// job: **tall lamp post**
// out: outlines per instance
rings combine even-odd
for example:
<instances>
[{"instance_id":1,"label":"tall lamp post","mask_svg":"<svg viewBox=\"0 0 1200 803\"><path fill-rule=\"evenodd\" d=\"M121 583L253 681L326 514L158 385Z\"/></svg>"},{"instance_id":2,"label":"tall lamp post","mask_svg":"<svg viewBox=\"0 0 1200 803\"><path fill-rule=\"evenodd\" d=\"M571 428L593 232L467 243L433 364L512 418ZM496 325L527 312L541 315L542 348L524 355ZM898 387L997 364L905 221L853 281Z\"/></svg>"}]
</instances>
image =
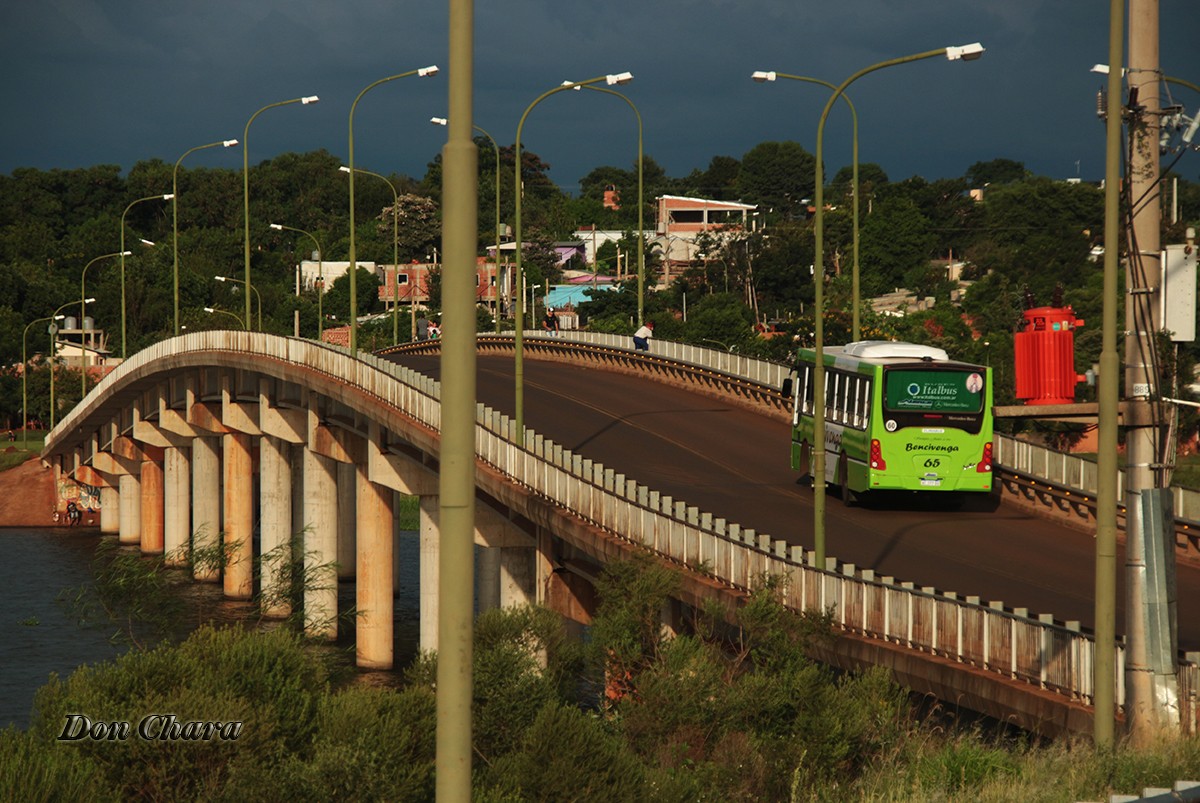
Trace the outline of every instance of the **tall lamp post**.
<instances>
[{"instance_id":1,"label":"tall lamp post","mask_svg":"<svg viewBox=\"0 0 1200 803\"><path fill-rule=\"evenodd\" d=\"M129 211L136 205L143 202L160 199L165 201L174 199L174 194L160 194L137 199L129 204L122 213L120 230L121 280L121 324L122 346L122 359L127 359L126 295L125 284L125 255L131 253L125 250L125 218ZM154 246L153 242L141 238L143 245Z\"/></svg>"},{"instance_id":2,"label":"tall lamp post","mask_svg":"<svg viewBox=\"0 0 1200 803\"><path fill-rule=\"evenodd\" d=\"M173 289L174 311L174 336L180 335L179 302L180 298L179 277L178 241L178 209L177 205L178 193L178 173L180 165L185 157L194 152L200 150L215 147L219 145L228 148L239 144L237 139L229 139L210 143L192 148L184 152L175 163L173 171L172 194L173 240Z\"/></svg>"},{"instance_id":3,"label":"tall lamp post","mask_svg":"<svg viewBox=\"0 0 1200 803\"><path fill-rule=\"evenodd\" d=\"M643 184L643 128L641 115L633 102L623 93L610 89L588 85L586 89L613 95L625 101L634 113L637 121L638 129L638 149L637 153L638 177L638 235L637 239L638 289L637 323L639 327L643 324L644 312L645 266L644 259L644 207Z\"/></svg>"},{"instance_id":4,"label":"tall lamp post","mask_svg":"<svg viewBox=\"0 0 1200 803\"><path fill-rule=\"evenodd\" d=\"M258 305L258 316L257 320L258 330L262 332L262 302L261 295L257 288L247 284L247 289L252 290L257 299ZM246 284L243 280L224 276L214 276L215 280L221 282L235 282L241 284ZM249 317L245 319L246 330L249 330L251 321Z\"/></svg>"},{"instance_id":5,"label":"tall lamp post","mask_svg":"<svg viewBox=\"0 0 1200 803\"><path fill-rule=\"evenodd\" d=\"M28 406L27 393L27 378L29 369L27 353L27 336L30 328L40 322L61 320L65 316L58 314L36 319L28 324L24 330L22 340L22 409L23 413L22 420L22 448L27 449L28 445L27 435L28 423L27 410ZM51 371L53 371L52 354L51 355Z\"/></svg>"},{"instance_id":6,"label":"tall lamp post","mask_svg":"<svg viewBox=\"0 0 1200 803\"><path fill-rule=\"evenodd\" d=\"M97 257L88 262L81 273L81 290L80 301L81 305L80 318L81 342L81 399L86 393L86 377L83 332L83 320L85 316L87 303L85 285L87 271L92 265L101 260L118 256L128 256L131 252L126 251L107 254Z\"/></svg>"},{"instance_id":7,"label":"tall lamp post","mask_svg":"<svg viewBox=\"0 0 1200 803\"><path fill-rule=\"evenodd\" d=\"M269 227L274 230L282 231L287 230L302 234L310 238L316 247L318 266L318 275L317 279L318 287L318 342L322 341L323 325L322 304L324 291L323 274L323 250L320 243L314 235L307 231L297 228L270 222Z\"/></svg>"},{"instance_id":8,"label":"tall lamp post","mask_svg":"<svg viewBox=\"0 0 1200 803\"><path fill-rule=\"evenodd\" d=\"M50 337L49 363L50 367L50 429L54 428L55 420L55 346L58 329L57 325L52 322L48 328ZM51 318L56 320L63 309L77 302L72 301L65 303L56 309ZM94 302L95 298L81 299L81 309L84 304Z\"/></svg>"},{"instance_id":9,"label":"tall lamp post","mask_svg":"<svg viewBox=\"0 0 1200 803\"><path fill-rule=\"evenodd\" d=\"M399 305L398 280L399 276L398 267L398 192L393 182L382 175L372 171L360 168L353 168L353 172L357 172L375 177L383 181L391 190L393 194L393 268L394 275L393 304L393 345L398 345L398 311ZM352 174L352 169L347 166L340 166L339 170L348 174Z\"/></svg>"},{"instance_id":10,"label":"tall lamp post","mask_svg":"<svg viewBox=\"0 0 1200 803\"><path fill-rule=\"evenodd\" d=\"M824 283L823 244L823 135L825 123L833 105L849 85L863 76L880 69L943 55L949 60L975 60L982 56L984 49L978 42L959 47L946 47L884 61L859 70L837 86L825 105L819 121L816 140L814 246L814 329L815 351L813 407L814 411L813 454L811 463L814 492L814 534L816 566L824 570L826 557L825 528L825 388L823 315L824 311L823 287Z\"/></svg>"},{"instance_id":11,"label":"tall lamp post","mask_svg":"<svg viewBox=\"0 0 1200 803\"><path fill-rule=\"evenodd\" d=\"M248 134L251 125L260 114L272 108L298 103L305 105L313 104L319 102L319 96L312 95L269 104L261 108L252 115L246 123L242 140L243 152L243 188L244 222L244 281L248 288L251 284L250 231L249 194L248 173ZM251 319L251 308L250 293L247 292L245 302L245 321L247 330Z\"/></svg>"},{"instance_id":12,"label":"tall lamp post","mask_svg":"<svg viewBox=\"0 0 1200 803\"><path fill-rule=\"evenodd\" d=\"M438 66L433 65L380 79L370 84L360 91L351 105L348 121L349 226L350 230L349 251L349 269L350 279L349 286L350 304L349 335L349 349L353 355L357 350L357 329L356 250L355 215L354 190L355 186L353 120L357 104L368 91L381 84L410 76L429 77L438 74Z\"/></svg>"},{"instance_id":13,"label":"tall lamp post","mask_svg":"<svg viewBox=\"0 0 1200 803\"><path fill-rule=\"evenodd\" d=\"M860 206L859 173L858 119L855 107L847 95L843 93L841 97L849 107L852 117L852 218L853 240L852 291L852 331L851 340L856 343L860 338L860 237L859 216ZM819 79L771 71L755 71L752 75L753 80L760 82L772 82L779 78L783 78L822 85L830 89L837 89L833 83Z\"/></svg>"},{"instance_id":14,"label":"tall lamp post","mask_svg":"<svg viewBox=\"0 0 1200 803\"><path fill-rule=\"evenodd\" d=\"M524 444L523 364L523 306L524 284L522 261L523 248L521 223L522 181L521 136L527 116L542 100L556 93L603 82L610 86L628 84L634 76L629 72L595 77L581 82L568 82L542 93L524 111L519 121L515 143L515 206L514 223L516 294L514 346L515 416L517 442L520 447Z\"/></svg>"},{"instance_id":15,"label":"tall lamp post","mask_svg":"<svg viewBox=\"0 0 1200 803\"><path fill-rule=\"evenodd\" d=\"M497 271L497 277L500 275L500 257L501 231L500 210L501 188L501 161L499 148L495 139L484 129L477 125L472 125L473 130L483 134L490 142L493 148L495 159L495 256ZM496 295L494 308L496 332L500 333L500 288L499 279L497 278ZM430 117L430 123L443 126L448 126L448 119L440 117Z\"/></svg>"}]
</instances>

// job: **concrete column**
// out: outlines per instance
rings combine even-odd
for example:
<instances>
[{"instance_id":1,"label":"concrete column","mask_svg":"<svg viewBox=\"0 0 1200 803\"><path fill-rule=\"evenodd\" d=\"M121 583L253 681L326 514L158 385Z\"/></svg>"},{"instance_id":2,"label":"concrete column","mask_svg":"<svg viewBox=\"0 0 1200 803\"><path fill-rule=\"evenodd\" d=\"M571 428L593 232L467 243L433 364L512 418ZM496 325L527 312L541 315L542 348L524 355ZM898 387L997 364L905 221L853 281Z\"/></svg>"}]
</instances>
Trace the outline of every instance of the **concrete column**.
<instances>
[{"instance_id":1,"label":"concrete column","mask_svg":"<svg viewBox=\"0 0 1200 803\"><path fill-rule=\"evenodd\" d=\"M164 450L164 540L165 562L168 566L184 566L190 556L191 494L190 453L182 448L169 447Z\"/></svg>"},{"instance_id":2,"label":"concrete column","mask_svg":"<svg viewBox=\"0 0 1200 803\"><path fill-rule=\"evenodd\" d=\"M253 595L253 480L250 436L244 433L226 433L222 438L224 474L224 500L225 520L223 544L227 562L223 575L225 596L230 599L249 600Z\"/></svg>"},{"instance_id":3,"label":"concrete column","mask_svg":"<svg viewBox=\"0 0 1200 803\"><path fill-rule=\"evenodd\" d=\"M477 606L479 611L491 610L500 607L500 575L501 557L499 548L476 547L476 584Z\"/></svg>"},{"instance_id":4,"label":"concrete column","mask_svg":"<svg viewBox=\"0 0 1200 803\"><path fill-rule=\"evenodd\" d=\"M141 518L140 514L141 500L140 477L129 474L122 474L119 479L119 543L126 545L140 545L141 539Z\"/></svg>"},{"instance_id":5,"label":"concrete column","mask_svg":"<svg viewBox=\"0 0 1200 803\"><path fill-rule=\"evenodd\" d=\"M140 545L142 554L160 555L164 550L164 469L162 465L152 460L146 460L141 463L140 483L141 487L140 520L141 524Z\"/></svg>"},{"instance_id":6,"label":"concrete column","mask_svg":"<svg viewBox=\"0 0 1200 803\"><path fill-rule=\"evenodd\" d=\"M303 539L302 532L305 525L303 483L304 471L304 456L306 449L303 444L288 444L286 446L291 473L292 486L299 491L291 493L291 536L298 550Z\"/></svg>"},{"instance_id":7,"label":"concrete column","mask_svg":"<svg viewBox=\"0 0 1200 803\"><path fill-rule=\"evenodd\" d=\"M392 497L393 513L392 529L393 551L393 597L398 596L400 589L401 565L401 552L399 544L403 531L401 527L400 515L401 495L399 491L393 491Z\"/></svg>"},{"instance_id":8,"label":"concrete column","mask_svg":"<svg viewBox=\"0 0 1200 803\"><path fill-rule=\"evenodd\" d=\"M303 476L304 494L304 536L303 540L305 588L303 594L306 635L335 640L337 635L337 577L335 569L337 532L337 474L335 461L305 449Z\"/></svg>"},{"instance_id":9,"label":"concrete column","mask_svg":"<svg viewBox=\"0 0 1200 803\"><path fill-rule=\"evenodd\" d=\"M291 612L288 582L292 560L292 472L289 457L289 444L276 437L265 436L260 439L260 580L262 588L262 611L265 616L273 618L286 618Z\"/></svg>"},{"instance_id":10,"label":"concrete column","mask_svg":"<svg viewBox=\"0 0 1200 803\"><path fill-rule=\"evenodd\" d=\"M193 576L195 580L205 582L217 582L221 577L220 544L222 499L221 495L220 442L219 437L205 436L193 439L192 450L192 528Z\"/></svg>"},{"instance_id":11,"label":"concrete column","mask_svg":"<svg viewBox=\"0 0 1200 803\"><path fill-rule=\"evenodd\" d=\"M337 573L339 580L350 580L355 577L356 547L356 523L357 471L354 464L338 462L337 467L337 511L338 515L337 530L337 546L336 559L338 564Z\"/></svg>"},{"instance_id":12,"label":"concrete column","mask_svg":"<svg viewBox=\"0 0 1200 803\"><path fill-rule=\"evenodd\" d=\"M500 553L499 578L499 587L500 605L505 608L536 604L536 578L534 565L535 549L525 547L513 547L496 550Z\"/></svg>"},{"instance_id":13,"label":"concrete column","mask_svg":"<svg viewBox=\"0 0 1200 803\"><path fill-rule=\"evenodd\" d=\"M100 516L100 532L105 535L118 534L120 529L120 497L118 487L101 486L99 490L101 503Z\"/></svg>"},{"instance_id":14,"label":"concrete column","mask_svg":"<svg viewBox=\"0 0 1200 803\"><path fill-rule=\"evenodd\" d=\"M438 644L439 554L439 497L435 495L422 495L420 499L419 508L420 514L419 549L420 571L419 569L420 633L419 643L421 649L427 651L437 651Z\"/></svg>"},{"instance_id":15,"label":"concrete column","mask_svg":"<svg viewBox=\"0 0 1200 803\"><path fill-rule=\"evenodd\" d=\"M356 519L357 523L356 588L356 662L359 667L375 669L392 669L394 661L393 581L392 490L370 482L364 469L356 471L357 479Z\"/></svg>"}]
</instances>

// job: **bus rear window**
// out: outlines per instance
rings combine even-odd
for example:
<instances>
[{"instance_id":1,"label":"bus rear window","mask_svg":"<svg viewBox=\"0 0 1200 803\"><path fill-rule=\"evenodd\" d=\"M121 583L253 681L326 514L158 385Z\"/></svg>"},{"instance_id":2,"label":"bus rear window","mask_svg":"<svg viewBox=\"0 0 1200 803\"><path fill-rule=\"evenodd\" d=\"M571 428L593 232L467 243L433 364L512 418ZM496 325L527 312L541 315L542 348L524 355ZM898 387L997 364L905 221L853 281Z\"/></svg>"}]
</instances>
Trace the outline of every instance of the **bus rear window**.
<instances>
[{"instance_id":1,"label":"bus rear window","mask_svg":"<svg viewBox=\"0 0 1200 803\"><path fill-rule=\"evenodd\" d=\"M956 413L977 413L982 410L984 398L984 380L982 372L949 370L941 371L894 369L885 372L884 400L886 408L893 411Z\"/></svg>"}]
</instances>

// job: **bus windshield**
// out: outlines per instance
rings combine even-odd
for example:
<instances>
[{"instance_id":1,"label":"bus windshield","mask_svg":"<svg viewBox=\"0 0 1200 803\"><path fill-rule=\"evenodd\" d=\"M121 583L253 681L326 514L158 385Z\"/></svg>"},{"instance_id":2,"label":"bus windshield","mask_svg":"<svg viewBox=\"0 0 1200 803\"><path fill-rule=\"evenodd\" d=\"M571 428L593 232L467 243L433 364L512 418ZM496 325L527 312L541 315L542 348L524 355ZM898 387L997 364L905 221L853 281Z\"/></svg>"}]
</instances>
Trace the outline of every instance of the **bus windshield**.
<instances>
[{"instance_id":1,"label":"bus windshield","mask_svg":"<svg viewBox=\"0 0 1200 803\"><path fill-rule=\"evenodd\" d=\"M885 371L884 398L885 407L892 411L900 411L969 414L981 412L984 402L984 379L982 373L969 370L911 370L899 368Z\"/></svg>"}]
</instances>

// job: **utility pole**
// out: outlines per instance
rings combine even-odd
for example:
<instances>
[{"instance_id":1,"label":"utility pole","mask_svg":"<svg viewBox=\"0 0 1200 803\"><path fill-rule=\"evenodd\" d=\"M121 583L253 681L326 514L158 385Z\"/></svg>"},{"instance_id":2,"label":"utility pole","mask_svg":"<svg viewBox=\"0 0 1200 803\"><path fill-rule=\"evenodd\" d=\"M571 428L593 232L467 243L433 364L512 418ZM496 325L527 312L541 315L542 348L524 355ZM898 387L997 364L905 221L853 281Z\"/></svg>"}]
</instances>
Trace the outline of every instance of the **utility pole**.
<instances>
[{"instance_id":1,"label":"utility pole","mask_svg":"<svg viewBox=\"0 0 1200 803\"><path fill-rule=\"evenodd\" d=\"M1178 729L1180 715L1175 669L1174 630L1165 614L1175 596L1166 579L1174 577L1174 543L1163 544L1172 520L1169 489L1161 488L1171 456L1160 397L1167 395L1161 387L1155 348L1161 324L1162 269L1160 236L1161 218L1159 135L1160 131L1159 0L1129 0L1129 49L1127 81L1130 92L1128 194L1131 203L1126 273L1125 397L1128 403L1124 423L1126 443L1126 721L1133 744L1147 745L1159 734Z\"/></svg>"}]
</instances>

